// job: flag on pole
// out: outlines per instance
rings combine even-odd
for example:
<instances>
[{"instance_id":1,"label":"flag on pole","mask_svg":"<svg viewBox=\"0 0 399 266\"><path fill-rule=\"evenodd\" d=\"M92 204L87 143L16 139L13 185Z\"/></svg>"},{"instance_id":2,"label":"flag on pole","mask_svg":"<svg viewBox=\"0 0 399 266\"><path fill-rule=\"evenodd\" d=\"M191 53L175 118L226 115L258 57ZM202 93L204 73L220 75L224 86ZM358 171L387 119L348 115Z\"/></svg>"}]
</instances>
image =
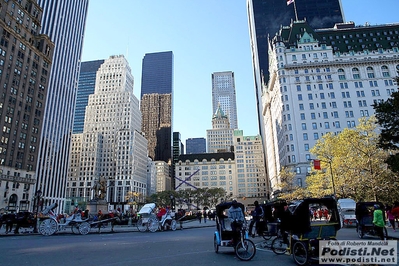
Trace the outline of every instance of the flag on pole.
<instances>
[{"instance_id":1,"label":"flag on pole","mask_svg":"<svg viewBox=\"0 0 399 266\"><path fill-rule=\"evenodd\" d=\"M321 170L321 161L319 160L315 160L317 159L313 160L314 168L316 170Z\"/></svg>"},{"instance_id":2,"label":"flag on pole","mask_svg":"<svg viewBox=\"0 0 399 266\"><path fill-rule=\"evenodd\" d=\"M287 6L295 2L294 1L294 0L287 0Z\"/></svg>"}]
</instances>

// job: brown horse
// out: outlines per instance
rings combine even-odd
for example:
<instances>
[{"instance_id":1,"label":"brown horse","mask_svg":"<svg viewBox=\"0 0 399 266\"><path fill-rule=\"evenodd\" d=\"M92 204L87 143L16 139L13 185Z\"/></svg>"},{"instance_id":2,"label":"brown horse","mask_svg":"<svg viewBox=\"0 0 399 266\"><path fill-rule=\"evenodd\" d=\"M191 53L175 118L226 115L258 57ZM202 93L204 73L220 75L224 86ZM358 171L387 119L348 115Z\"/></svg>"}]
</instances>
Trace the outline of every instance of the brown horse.
<instances>
[{"instance_id":1,"label":"brown horse","mask_svg":"<svg viewBox=\"0 0 399 266\"><path fill-rule=\"evenodd\" d=\"M96 217L93 219L92 225L98 227L98 233L101 233L101 228L107 226L107 225L111 225L111 232L114 232L114 226L121 223L122 219L121 218L121 214L119 214L115 212L111 212L111 213L102 214L98 216L94 216Z\"/></svg>"},{"instance_id":2,"label":"brown horse","mask_svg":"<svg viewBox=\"0 0 399 266\"><path fill-rule=\"evenodd\" d=\"M14 232L15 234L19 234L19 228L34 228L36 221L36 219L34 213L28 212L19 212L17 213L5 214L0 217L0 228L4 223L6 226L6 234L11 233L14 223L16 226Z\"/></svg>"}]
</instances>

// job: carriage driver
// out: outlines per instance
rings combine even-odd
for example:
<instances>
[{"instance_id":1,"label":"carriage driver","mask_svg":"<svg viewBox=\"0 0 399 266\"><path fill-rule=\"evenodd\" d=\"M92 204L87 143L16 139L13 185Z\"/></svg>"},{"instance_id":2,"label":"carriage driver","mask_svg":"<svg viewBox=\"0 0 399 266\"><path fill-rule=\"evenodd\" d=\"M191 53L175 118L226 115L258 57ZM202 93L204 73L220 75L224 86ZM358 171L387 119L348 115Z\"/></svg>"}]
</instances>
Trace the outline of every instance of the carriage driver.
<instances>
[{"instance_id":1,"label":"carriage driver","mask_svg":"<svg viewBox=\"0 0 399 266\"><path fill-rule=\"evenodd\" d=\"M229 218L231 222L231 226L233 233L234 231L232 242L235 243L238 238L237 232L241 229L243 224L245 221L245 217L244 217L242 208L238 206L238 204L236 200L234 200L233 199L232 204L228 211L228 218Z\"/></svg>"}]
</instances>

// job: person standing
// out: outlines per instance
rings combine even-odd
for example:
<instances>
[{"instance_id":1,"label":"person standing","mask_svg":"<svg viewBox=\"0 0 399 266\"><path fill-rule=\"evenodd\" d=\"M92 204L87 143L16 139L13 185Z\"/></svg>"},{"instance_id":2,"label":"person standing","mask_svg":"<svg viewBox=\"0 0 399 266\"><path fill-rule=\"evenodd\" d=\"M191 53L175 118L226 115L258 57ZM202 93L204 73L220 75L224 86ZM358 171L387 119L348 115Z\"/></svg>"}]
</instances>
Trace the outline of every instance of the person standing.
<instances>
[{"instance_id":1,"label":"person standing","mask_svg":"<svg viewBox=\"0 0 399 266\"><path fill-rule=\"evenodd\" d=\"M207 210L205 210L204 209L203 214L204 223L206 223L207 219L208 214L207 216Z\"/></svg>"},{"instance_id":2,"label":"person standing","mask_svg":"<svg viewBox=\"0 0 399 266\"><path fill-rule=\"evenodd\" d=\"M199 211L197 211L197 215L196 213L197 217L198 221L199 219L199 223L201 223L202 219L202 213Z\"/></svg>"},{"instance_id":3,"label":"person standing","mask_svg":"<svg viewBox=\"0 0 399 266\"><path fill-rule=\"evenodd\" d=\"M379 205L378 204L374 204L374 209L373 218L374 230L375 228L377 235L381 238L379 239L384 240L384 230L385 224L383 214L381 209Z\"/></svg>"}]
</instances>

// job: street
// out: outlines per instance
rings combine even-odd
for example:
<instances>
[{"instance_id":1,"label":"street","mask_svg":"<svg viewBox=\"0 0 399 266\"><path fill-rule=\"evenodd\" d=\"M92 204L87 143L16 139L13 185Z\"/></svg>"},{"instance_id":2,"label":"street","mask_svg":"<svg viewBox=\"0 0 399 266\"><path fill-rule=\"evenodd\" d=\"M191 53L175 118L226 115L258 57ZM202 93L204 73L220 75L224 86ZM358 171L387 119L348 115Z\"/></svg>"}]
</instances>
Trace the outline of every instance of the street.
<instances>
[{"instance_id":1,"label":"street","mask_svg":"<svg viewBox=\"0 0 399 266\"><path fill-rule=\"evenodd\" d=\"M238 260L235 256L233 248L221 247L218 254L214 253L213 242L214 227L205 227L181 230L149 233L151 232L124 232L99 234L93 233L86 235L58 234L46 237L41 235L32 235L10 236L0 238L1 259L0 264L4 266L27 265L56 266L67 265L94 265L98 266L113 265L187 265L241 265L245 263ZM295 265L291 255L276 255L268 249L258 249L256 254L249 264L254 265ZM354 228L344 228L339 231L338 238L343 240L358 239ZM262 238L253 238L254 243L259 243Z\"/></svg>"}]
</instances>

